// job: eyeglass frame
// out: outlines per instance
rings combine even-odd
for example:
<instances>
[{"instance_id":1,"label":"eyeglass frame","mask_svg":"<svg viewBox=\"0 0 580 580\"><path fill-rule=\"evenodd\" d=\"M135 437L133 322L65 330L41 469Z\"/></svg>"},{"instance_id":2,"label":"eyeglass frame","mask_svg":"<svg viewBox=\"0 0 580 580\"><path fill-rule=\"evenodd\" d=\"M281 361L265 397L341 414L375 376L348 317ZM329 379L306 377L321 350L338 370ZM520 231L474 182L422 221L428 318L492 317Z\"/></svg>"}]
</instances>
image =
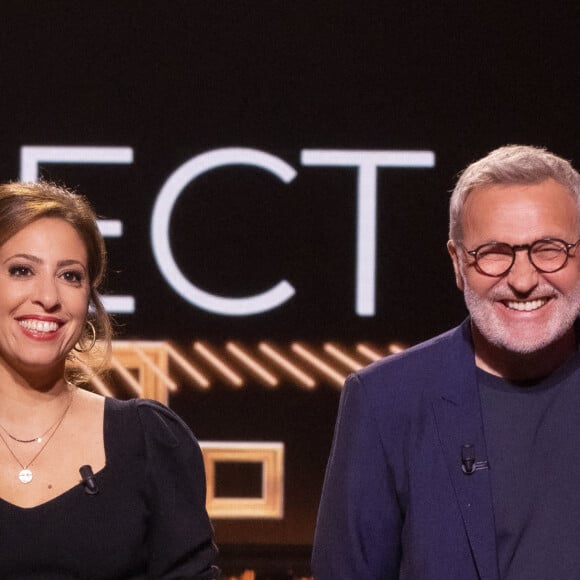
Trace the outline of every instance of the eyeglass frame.
<instances>
[{"instance_id":1,"label":"eyeglass frame","mask_svg":"<svg viewBox=\"0 0 580 580\"><path fill-rule=\"evenodd\" d=\"M522 244L512 245L505 242L488 242L481 245L472 250L468 250L461 241L455 241L467 253L475 259L474 265L478 272L486 276L497 278L504 276L511 270L515 262L517 251L527 250L528 258L531 265L540 273L554 273L560 271L567 265L568 261L571 256L570 251L580 243L580 238L574 243L570 243L558 238L540 238L529 244ZM509 267L499 274L490 274L484 271L479 264L477 256L478 252L485 246L500 245L511 248L512 258ZM533 246L542 242L558 242L564 245L566 253L566 257L562 265L554 270L546 270L539 267L535 264L532 258L532 250Z\"/></svg>"}]
</instances>

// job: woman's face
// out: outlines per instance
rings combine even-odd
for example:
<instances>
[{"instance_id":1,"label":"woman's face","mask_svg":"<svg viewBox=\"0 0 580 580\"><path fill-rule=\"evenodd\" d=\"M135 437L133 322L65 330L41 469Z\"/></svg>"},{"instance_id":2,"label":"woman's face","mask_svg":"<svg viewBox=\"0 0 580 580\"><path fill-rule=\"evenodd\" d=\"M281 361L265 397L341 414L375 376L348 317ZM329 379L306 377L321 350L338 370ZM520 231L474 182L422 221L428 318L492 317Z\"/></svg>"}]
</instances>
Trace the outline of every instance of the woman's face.
<instances>
[{"instance_id":1,"label":"woman's face","mask_svg":"<svg viewBox=\"0 0 580 580\"><path fill-rule=\"evenodd\" d=\"M67 355L77 342L82 332L88 308L90 287L88 277L87 251L85 245L76 230L64 220L56 218L42 218L28 225L0 246L0 366L13 369L22 375L62 373Z\"/></svg>"}]
</instances>

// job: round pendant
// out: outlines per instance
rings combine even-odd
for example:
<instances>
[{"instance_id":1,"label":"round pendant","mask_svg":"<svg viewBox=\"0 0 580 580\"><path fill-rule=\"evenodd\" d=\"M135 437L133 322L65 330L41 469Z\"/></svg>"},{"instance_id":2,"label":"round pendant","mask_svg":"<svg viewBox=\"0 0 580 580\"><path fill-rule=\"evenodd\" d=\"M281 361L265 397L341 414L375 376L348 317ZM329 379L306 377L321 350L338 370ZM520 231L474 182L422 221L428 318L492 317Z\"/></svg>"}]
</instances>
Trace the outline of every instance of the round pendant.
<instances>
[{"instance_id":1,"label":"round pendant","mask_svg":"<svg viewBox=\"0 0 580 580\"><path fill-rule=\"evenodd\" d=\"M25 484L29 483L32 479L32 472L28 469L22 469L19 473L18 477L20 481L24 484Z\"/></svg>"}]
</instances>

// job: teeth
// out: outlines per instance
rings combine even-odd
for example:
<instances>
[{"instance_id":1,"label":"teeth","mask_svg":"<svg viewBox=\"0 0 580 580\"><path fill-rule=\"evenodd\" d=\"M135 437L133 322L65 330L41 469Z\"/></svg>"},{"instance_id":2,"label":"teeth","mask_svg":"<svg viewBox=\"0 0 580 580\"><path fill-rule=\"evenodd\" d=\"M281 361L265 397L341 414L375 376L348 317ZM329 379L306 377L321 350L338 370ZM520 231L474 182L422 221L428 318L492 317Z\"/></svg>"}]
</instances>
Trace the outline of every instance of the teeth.
<instances>
[{"instance_id":1,"label":"teeth","mask_svg":"<svg viewBox=\"0 0 580 580\"><path fill-rule=\"evenodd\" d=\"M525 311L527 312L535 310L543 306L547 301L546 299L539 299L535 300L522 302L516 301L507 301L506 305L508 308L520 311Z\"/></svg>"},{"instance_id":2,"label":"teeth","mask_svg":"<svg viewBox=\"0 0 580 580\"><path fill-rule=\"evenodd\" d=\"M19 324L24 328L31 331L48 333L49 332L55 332L58 328L58 324L55 322L42 321L29 319L19 321Z\"/></svg>"}]
</instances>

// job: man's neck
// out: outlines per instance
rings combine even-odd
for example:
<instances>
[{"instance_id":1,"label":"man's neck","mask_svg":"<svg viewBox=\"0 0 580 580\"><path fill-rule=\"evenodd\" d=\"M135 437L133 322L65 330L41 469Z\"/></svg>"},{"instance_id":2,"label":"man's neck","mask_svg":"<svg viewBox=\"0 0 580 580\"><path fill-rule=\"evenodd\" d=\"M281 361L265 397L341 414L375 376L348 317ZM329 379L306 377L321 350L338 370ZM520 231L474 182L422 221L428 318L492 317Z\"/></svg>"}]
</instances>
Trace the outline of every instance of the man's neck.
<instances>
[{"instance_id":1,"label":"man's neck","mask_svg":"<svg viewBox=\"0 0 580 580\"><path fill-rule=\"evenodd\" d=\"M472 331L476 366L491 374L515 381L521 381L545 378L558 368L576 352L576 338L574 329L570 329L567 333L555 342L540 350L530 353L516 353L489 343L473 326Z\"/></svg>"}]
</instances>

